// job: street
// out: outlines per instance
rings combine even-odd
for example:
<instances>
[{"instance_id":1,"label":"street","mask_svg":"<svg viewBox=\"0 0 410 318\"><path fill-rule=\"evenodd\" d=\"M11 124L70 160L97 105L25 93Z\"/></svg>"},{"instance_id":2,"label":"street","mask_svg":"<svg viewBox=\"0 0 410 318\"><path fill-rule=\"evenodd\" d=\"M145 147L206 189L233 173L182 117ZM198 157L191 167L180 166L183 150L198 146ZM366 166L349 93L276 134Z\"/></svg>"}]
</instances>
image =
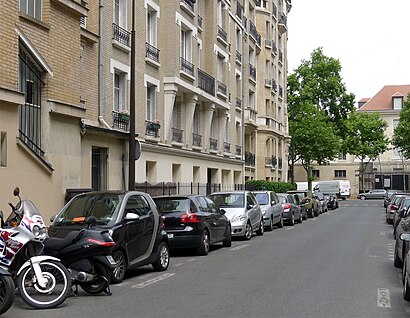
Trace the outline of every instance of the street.
<instances>
[{"instance_id":1,"label":"street","mask_svg":"<svg viewBox=\"0 0 410 318\"><path fill-rule=\"evenodd\" d=\"M339 202L340 208L291 227L286 225L283 229L275 228L273 232L265 232L264 236L255 236L249 241L234 240L231 247L214 246L208 256L199 257L187 252L172 252L170 268L165 272L154 272L150 266L131 271L122 283L110 286L114 295L89 296L80 290L77 297L68 299L61 307L51 310L32 310L17 295L13 307L3 317L85 317L141 317L146 318L169 317L371 317L407 317L410 313L410 304L402 299L401 270L393 267L393 256L394 242L392 234L392 226L385 223L385 213L382 200L347 200Z\"/></svg>"}]
</instances>

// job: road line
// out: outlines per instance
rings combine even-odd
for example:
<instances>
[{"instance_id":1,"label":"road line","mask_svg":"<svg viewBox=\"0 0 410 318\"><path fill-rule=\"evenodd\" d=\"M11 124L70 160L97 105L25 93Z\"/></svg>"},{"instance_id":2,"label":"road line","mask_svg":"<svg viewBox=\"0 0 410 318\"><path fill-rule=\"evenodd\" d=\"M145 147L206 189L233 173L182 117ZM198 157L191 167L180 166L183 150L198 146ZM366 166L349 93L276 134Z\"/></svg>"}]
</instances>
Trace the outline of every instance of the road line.
<instances>
[{"instance_id":1,"label":"road line","mask_svg":"<svg viewBox=\"0 0 410 318\"><path fill-rule=\"evenodd\" d=\"M138 277L138 278L142 280L152 276L155 274L153 273L147 273L149 274L144 274Z\"/></svg>"},{"instance_id":2,"label":"road line","mask_svg":"<svg viewBox=\"0 0 410 318\"><path fill-rule=\"evenodd\" d=\"M238 246L237 246L228 250L232 251L237 251L243 248L250 246L249 244L243 244Z\"/></svg>"},{"instance_id":3,"label":"road line","mask_svg":"<svg viewBox=\"0 0 410 318\"><path fill-rule=\"evenodd\" d=\"M119 287L120 287L128 285L130 282L123 282L125 281L122 282L114 285L112 286Z\"/></svg>"},{"instance_id":4,"label":"road line","mask_svg":"<svg viewBox=\"0 0 410 318\"><path fill-rule=\"evenodd\" d=\"M378 307L387 308L391 308L390 295L389 289L385 288L378 288L377 291L377 303Z\"/></svg>"},{"instance_id":5,"label":"road line","mask_svg":"<svg viewBox=\"0 0 410 318\"><path fill-rule=\"evenodd\" d=\"M182 263L179 263L171 265L174 267L178 267L184 264Z\"/></svg>"},{"instance_id":6,"label":"road line","mask_svg":"<svg viewBox=\"0 0 410 318\"><path fill-rule=\"evenodd\" d=\"M191 262L197 260L194 258L190 258L192 259L188 259L187 262Z\"/></svg>"},{"instance_id":7,"label":"road line","mask_svg":"<svg viewBox=\"0 0 410 318\"><path fill-rule=\"evenodd\" d=\"M295 229L295 227L289 227L283 230L287 231L290 231Z\"/></svg>"},{"instance_id":8,"label":"road line","mask_svg":"<svg viewBox=\"0 0 410 318\"><path fill-rule=\"evenodd\" d=\"M138 284L137 285L133 285L132 288L143 288L158 282L173 276L176 273L167 273L162 275L161 275L154 278Z\"/></svg>"}]
</instances>

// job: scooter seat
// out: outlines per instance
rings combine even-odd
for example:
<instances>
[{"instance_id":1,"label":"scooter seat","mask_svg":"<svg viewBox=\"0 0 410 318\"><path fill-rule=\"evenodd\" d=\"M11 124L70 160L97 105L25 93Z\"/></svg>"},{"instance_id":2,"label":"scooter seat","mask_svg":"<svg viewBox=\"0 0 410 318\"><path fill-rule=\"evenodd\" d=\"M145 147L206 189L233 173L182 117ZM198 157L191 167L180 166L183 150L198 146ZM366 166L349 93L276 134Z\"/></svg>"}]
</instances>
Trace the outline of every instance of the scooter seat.
<instances>
[{"instance_id":1,"label":"scooter seat","mask_svg":"<svg viewBox=\"0 0 410 318\"><path fill-rule=\"evenodd\" d=\"M81 231L72 231L65 235L67 236L62 238L56 237L49 237L44 241L45 249L48 250L59 251L72 244L74 239L75 239L80 232Z\"/></svg>"}]
</instances>

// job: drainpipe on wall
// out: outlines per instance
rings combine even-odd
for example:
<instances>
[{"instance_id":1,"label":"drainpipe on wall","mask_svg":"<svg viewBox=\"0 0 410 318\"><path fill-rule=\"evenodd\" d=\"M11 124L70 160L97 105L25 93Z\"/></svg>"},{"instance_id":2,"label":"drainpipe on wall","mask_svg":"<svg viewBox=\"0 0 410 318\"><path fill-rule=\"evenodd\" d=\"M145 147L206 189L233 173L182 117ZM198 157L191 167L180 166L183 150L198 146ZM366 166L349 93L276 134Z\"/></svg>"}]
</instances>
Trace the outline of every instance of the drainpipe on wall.
<instances>
[{"instance_id":1,"label":"drainpipe on wall","mask_svg":"<svg viewBox=\"0 0 410 318\"><path fill-rule=\"evenodd\" d=\"M244 115L245 109L245 70L246 72L245 63L245 44L246 28L245 28L241 31L243 32L242 37L242 63L241 67L242 85L242 93L241 91L242 99L242 112L241 116L242 126L242 173L243 173L242 177L242 181L244 189L245 189L245 139L245 113Z\"/></svg>"},{"instance_id":2,"label":"drainpipe on wall","mask_svg":"<svg viewBox=\"0 0 410 318\"><path fill-rule=\"evenodd\" d=\"M99 121L101 121L100 119L103 115L103 86L102 88L103 82L103 42L104 38L103 33L103 16L104 0L100 0L99 5L99 38L98 59L99 66L98 67L98 111Z\"/></svg>"}]
</instances>

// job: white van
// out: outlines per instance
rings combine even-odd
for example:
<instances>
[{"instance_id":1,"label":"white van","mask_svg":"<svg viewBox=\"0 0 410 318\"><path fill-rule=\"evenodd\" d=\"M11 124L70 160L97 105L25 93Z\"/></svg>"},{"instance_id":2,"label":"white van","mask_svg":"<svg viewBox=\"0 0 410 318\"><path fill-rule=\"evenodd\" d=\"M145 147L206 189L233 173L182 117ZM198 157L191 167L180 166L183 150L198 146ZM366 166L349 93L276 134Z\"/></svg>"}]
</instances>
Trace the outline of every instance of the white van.
<instances>
[{"instance_id":1,"label":"white van","mask_svg":"<svg viewBox=\"0 0 410 318\"><path fill-rule=\"evenodd\" d=\"M315 188L314 189L326 194L334 193L337 194L338 198L345 199L349 197L350 197L350 182L347 180L331 180L329 181L319 181Z\"/></svg>"},{"instance_id":2,"label":"white van","mask_svg":"<svg viewBox=\"0 0 410 318\"><path fill-rule=\"evenodd\" d=\"M344 199L343 200L350 197L351 193L351 190L350 181L346 180L340 180L340 198Z\"/></svg>"},{"instance_id":3,"label":"white van","mask_svg":"<svg viewBox=\"0 0 410 318\"><path fill-rule=\"evenodd\" d=\"M303 191L308 189L308 182L296 182L298 192L299 191ZM312 182L312 189L314 189L318 182Z\"/></svg>"}]
</instances>

